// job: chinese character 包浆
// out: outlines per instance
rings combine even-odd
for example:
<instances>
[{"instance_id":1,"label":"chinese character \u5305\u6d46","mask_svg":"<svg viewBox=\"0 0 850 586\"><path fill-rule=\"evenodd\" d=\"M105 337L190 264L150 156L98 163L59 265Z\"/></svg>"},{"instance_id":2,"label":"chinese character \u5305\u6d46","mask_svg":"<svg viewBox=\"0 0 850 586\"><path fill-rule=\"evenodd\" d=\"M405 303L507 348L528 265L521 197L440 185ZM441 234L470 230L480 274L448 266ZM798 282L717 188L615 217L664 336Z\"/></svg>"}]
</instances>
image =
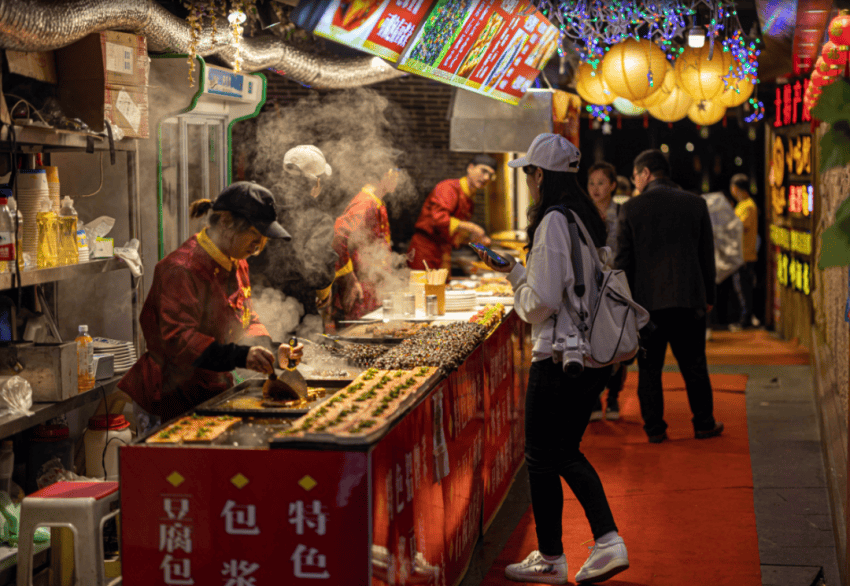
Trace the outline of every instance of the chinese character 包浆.
<instances>
[{"instance_id":1,"label":"chinese character \u5305\u6d46","mask_svg":"<svg viewBox=\"0 0 850 586\"><path fill-rule=\"evenodd\" d=\"M233 559L225 563L221 573L223 577L228 579L223 586L254 586L256 583L256 577L248 577L259 569L260 565L256 563L250 563L246 561Z\"/></svg>"},{"instance_id":2,"label":"chinese character \u5305\u6d46","mask_svg":"<svg viewBox=\"0 0 850 586\"><path fill-rule=\"evenodd\" d=\"M163 570L163 582L169 586L191 586L195 583L191 575L191 560L187 559L175 559L170 555L166 554L159 568Z\"/></svg>"},{"instance_id":3,"label":"chinese character \u5305\u6d46","mask_svg":"<svg viewBox=\"0 0 850 586\"><path fill-rule=\"evenodd\" d=\"M159 550L171 553L179 549L188 553L192 553L192 544L191 527L182 525L180 522L173 525L160 524L160 539Z\"/></svg>"},{"instance_id":4,"label":"chinese character \u5305\u6d46","mask_svg":"<svg viewBox=\"0 0 850 586\"><path fill-rule=\"evenodd\" d=\"M256 523L256 510L254 505L237 505L235 501L228 500L220 516L225 517L225 525L226 533L233 535L256 535L260 533L259 528Z\"/></svg>"},{"instance_id":5,"label":"chinese character \u5305\u6d46","mask_svg":"<svg viewBox=\"0 0 850 586\"><path fill-rule=\"evenodd\" d=\"M304 502L300 500L289 504L289 523L295 525L297 535L304 535L305 526L313 530L319 535L326 535L326 528L327 515L324 511L320 500L313 500L310 507L305 507Z\"/></svg>"},{"instance_id":6,"label":"chinese character \u5305\u6d46","mask_svg":"<svg viewBox=\"0 0 850 586\"><path fill-rule=\"evenodd\" d=\"M293 563L295 577L299 578L318 579L327 579L331 576L327 570L326 557L318 553L318 550L314 548L309 548L303 544L299 544L290 558ZM325 570L320 572L314 571L308 571L312 569Z\"/></svg>"}]
</instances>

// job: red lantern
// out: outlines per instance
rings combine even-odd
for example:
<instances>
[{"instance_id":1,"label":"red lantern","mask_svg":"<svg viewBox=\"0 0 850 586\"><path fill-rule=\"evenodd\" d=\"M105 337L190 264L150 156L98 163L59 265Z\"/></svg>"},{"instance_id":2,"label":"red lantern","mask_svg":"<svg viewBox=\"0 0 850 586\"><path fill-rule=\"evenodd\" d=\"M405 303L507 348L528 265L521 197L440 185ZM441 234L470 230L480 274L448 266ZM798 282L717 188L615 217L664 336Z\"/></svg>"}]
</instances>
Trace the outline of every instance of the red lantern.
<instances>
[{"instance_id":1,"label":"red lantern","mask_svg":"<svg viewBox=\"0 0 850 586\"><path fill-rule=\"evenodd\" d=\"M830 39L835 45L844 46L850 45L850 11L845 10L841 10L838 16L835 17L831 22L828 29Z\"/></svg>"},{"instance_id":2,"label":"red lantern","mask_svg":"<svg viewBox=\"0 0 850 586\"><path fill-rule=\"evenodd\" d=\"M837 45L831 41L827 41L822 48L821 55L824 62L828 65L834 68L843 68L847 61L847 52L848 48Z\"/></svg>"}]
</instances>

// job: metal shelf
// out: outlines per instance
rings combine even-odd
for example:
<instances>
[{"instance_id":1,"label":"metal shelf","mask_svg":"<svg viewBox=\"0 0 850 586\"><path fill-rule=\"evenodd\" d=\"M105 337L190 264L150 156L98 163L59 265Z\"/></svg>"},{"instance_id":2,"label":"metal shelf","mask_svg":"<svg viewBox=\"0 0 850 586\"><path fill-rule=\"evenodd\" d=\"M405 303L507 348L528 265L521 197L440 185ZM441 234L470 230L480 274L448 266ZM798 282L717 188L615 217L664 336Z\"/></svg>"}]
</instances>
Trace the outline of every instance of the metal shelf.
<instances>
[{"instance_id":1,"label":"metal shelf","mask_svg":"<svg viewBox=\"0 0 850 586\"><path fill-rule=\"evenodd\" d=\"M99 274L128 268L126 263L121 259L113 257L113 258L93 260L88 262L52 268L26 271L21 273L21 286L28 286L63 280L73 277ZM12 289L13 285L13 275L8 272L0 273L0 290Z\"/></svg>"},{"instance_id":2,"label":"metal shelf","mask_svg":"<svg viewBox=\"0 0 850 586\"><path fill-rule=\"evenodd\" d=\"M9 414L0 418L0 438L4 438L21 432L34 426L45 422L55 417L103 398L105 392L107 397L116 390L116 386L122 376L116 376L100 382L92 390L81 393L63 401L48 403L34 403L30 410L35 414L31 416L26 416L14 414Z\"/></svg>"},{"instance_id":3,"label":"metal shelf","mask_svg":"<svg viewBox=\"0 0 850 586\"><path fill-rule=\"evenodd\" d=\"M95 151L110 151L109 142L105 136L84 132L41 127L37 126L16 126L15 129L17 146L20 150L37 152L63 150L86 150L90 139ZM136 139L126 138L122 140L114 142L115 151L136 151ZM8 151L12 149L8 134L8 130L5 126L0 133L0 151Z\"/></svg>"}]
</instances>

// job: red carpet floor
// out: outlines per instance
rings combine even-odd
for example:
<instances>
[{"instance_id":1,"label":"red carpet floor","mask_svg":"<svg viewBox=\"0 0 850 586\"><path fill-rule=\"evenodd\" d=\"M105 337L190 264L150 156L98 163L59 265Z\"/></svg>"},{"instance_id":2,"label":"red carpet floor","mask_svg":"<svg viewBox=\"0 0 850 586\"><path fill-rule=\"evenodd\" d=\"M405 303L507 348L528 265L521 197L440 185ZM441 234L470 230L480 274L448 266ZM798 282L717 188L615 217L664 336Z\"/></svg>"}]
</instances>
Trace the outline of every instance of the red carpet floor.
<instances>
[{"instance_id":1,"label":"red carpet floor","mask_svg":"<svg viewBox=\"0 0 850 586\"><path fill-rule=\"evenodd\" d=\"M591 422L581 447L602 478L620 533L626 542L632 567L605 583L614 586L761 586L761 581L744 397L747 375L713 375L716 419L726 424L723 436L706 440L694 440L684 386L678 373L665 373L665 414L670 440L660 444L649 444L642 427L636 391L637 373L632 371L620 398L622 420ZM564 532L563 540L571 580L585 561L593 540L583 510L565 485ZM505 565L522 560L530 551L537 548L533 517L529 509L482 583L489 585L517 584L504 578Z\"/></svg>"}]
</instances>

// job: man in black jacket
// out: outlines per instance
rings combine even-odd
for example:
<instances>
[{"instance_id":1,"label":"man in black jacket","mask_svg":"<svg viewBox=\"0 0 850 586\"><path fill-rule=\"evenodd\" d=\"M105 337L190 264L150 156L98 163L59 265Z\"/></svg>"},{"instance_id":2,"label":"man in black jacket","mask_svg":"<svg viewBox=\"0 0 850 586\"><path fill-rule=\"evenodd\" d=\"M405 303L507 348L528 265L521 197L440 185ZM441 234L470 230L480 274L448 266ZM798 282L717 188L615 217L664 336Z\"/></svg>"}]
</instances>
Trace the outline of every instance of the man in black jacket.
<instances>
[{"instance_id":1,"label":"man in black jacket","mask_svg":"<svg viewBox=\"0 0 850 586\"><path fill-rule=\"evenodd\" d=\"M634 299L648 310L657 328L646 343L646 354L638 356L639 374L638 393L645 430L651 443L659 443L667 439L663 400L662 373L668 341L686 384L696 438L703 439L720 435L724 426L713 418L713 399L705 352L706 316L715 300L715 270L713 234L707 207L702 198L684 191L671 181L669 163L661 151L653 149L640 153L634 161L633 180L640 195L625 202L620 209L616 267L626 272Z\"/></svg>"}]
</instances>

